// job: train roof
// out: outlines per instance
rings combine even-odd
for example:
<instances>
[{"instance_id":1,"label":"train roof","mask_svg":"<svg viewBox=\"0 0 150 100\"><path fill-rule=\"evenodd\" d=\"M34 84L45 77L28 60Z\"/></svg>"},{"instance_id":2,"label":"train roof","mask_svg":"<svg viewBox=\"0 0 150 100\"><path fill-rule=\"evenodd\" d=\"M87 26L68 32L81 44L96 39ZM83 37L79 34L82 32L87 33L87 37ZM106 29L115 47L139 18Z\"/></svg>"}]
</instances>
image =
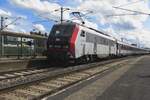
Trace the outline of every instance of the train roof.
<instances>
[{"instance_id":1,"label":"train roof","mask_svg":"<svg viewBox=\"0 0 150 100\"><path fill-rule=\"evenodd\" d=\"M117 39L113 37L105 33L108 33L101 30L99 30L86 26L85 25L74 22L63 22L65 23L60 23L55 25L61 25L59 24L66 25L78 25L89 30L89 31L93 31L96 35L101 35L102 37L115 41ZM100 34L98 34L98 33L99 33Z\"/></svg>"},{"instance_id":2,"label":"train roof","mask_svg":"<svg viewBox=\"0 0 150 100\"><path fill-rule=\"evenodd\" d=\"M58 23L54 25L61 25L59 24L66 25L77 25L87 28L96 32L104 35L109 37L113 37L107 34L105 34L107 33L101 30L99 30L86 26L85 25L74 22L65 22L63 23Z\"/></svg>"},{"instance_id":3,"label":"train roof","mask_svg":"<svg viewBox=\"0 0 150 100\"><path fill-rule=\"evenodd\" d=\"M149 51L143 48L140 48L136 46L123 42L118 40L117 43L127 46L138 49L143 50Z\"/></svg>"},{"instance_id":4,"label":"train roof","mask_svg":"<svg viewBox=\"0 0 150 100\"><path fill-rule=\"evenodd\" d=\"M113 41L117 41L115 40L117 39L107 34L106 33L106 32L99 30L97 30L93 28L87 27L83 25L79 25L83 28L84 28L83 31L84 29L88 31L86 32L93 32L91 33L102 37Z\"/></svg>"},{"instance_id":5,"label":"train roof","mask_svg":"<svg viewBox=\"0 0 150 100\"><path fill-rule=\"evenodd\" d=\"M128 46L136 48L138 47L132 45L118 40L117 43Z\"/></svg>"}]
</instances>

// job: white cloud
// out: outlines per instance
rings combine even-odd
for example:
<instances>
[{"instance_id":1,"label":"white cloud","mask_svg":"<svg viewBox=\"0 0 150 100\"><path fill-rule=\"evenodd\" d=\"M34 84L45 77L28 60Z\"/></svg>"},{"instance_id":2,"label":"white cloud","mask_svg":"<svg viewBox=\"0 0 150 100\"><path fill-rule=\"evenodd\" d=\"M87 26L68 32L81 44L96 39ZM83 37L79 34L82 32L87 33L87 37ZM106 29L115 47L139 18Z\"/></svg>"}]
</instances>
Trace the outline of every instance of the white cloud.
<instances>
[{"instance_id":1,"label":"white cloud","mask_svg":"<svg viewBox=\"0 0 150 100\"><path fill-rule=\"evenodd\" d=\"M25 34L29 34L29 32L28 32L24 29L15 25L10 25L4 30L15 32L19 33L20 32Z\"/></svg>"},{"instance_id":2,"label":"white cloud","mask_svg":"<svg viewBox=\"0 0 150 100\"><path fill-rule=\"evenodd\" d=\"M13 24L11 25L10 25L6 28L3 30L15 32L19 32L27 34L30 32L28 32L24 29L23 28Z\"/></svg>"},{"instance_id":3,"label":"white cloud","mask_svg":"<svg viewBox=\"0 0 150 100\"><path fill-rule=\"evenodd\" d=\"M43 25L39 24L35 24L32 26L36 29L35 30L43 32L45 32L45 29Z\"/></svg>"},{"instance_id":4,"label":"white cloud","mask_svg":"<svg viewBox=\"0 0 150 100\"><path fill-rule=\"evenodd\" d=\"M37 0L12 0L9 2L11 2L16 5L22 7L33 10L34 11L38 14L37 15L41 16L45 18L52 19L56 19L57 21L60 17L60 11L54 12L54 10L60 8L60 5L56 3L51 3L47 1Z\"/></svg>"},{"instance_id":5,"label":"white cloud","mask_svg":"<svg viewBox=\"0 0 150 100\"><path fill-rule=\"evenodd\" d=\"M23 26L22 23L25 24L28 22L23 20L28 17L20 15L18 15L16 16L21 17L21 19L20 19L15 22L13 21L15 20L13 17L13 19L10 17L7 18L9 19L4 20L4 28L5 26L4 30L9 31L15 32L19 32L27 34L29 33L26 29L25 27L27 26ZM7 27L5 27L6 25ZM15 23L12 23L13 22ZM10 25L10 23L11 23L11 24ZM29 27L29 24L28 25ZM8 25L9 26L7 26L7 25ZM30 26L30 28L31 28L31 27Z\"/></svg>"},{"instance_id":6,"label":"white cloud","mask_svg":"<svg viewBox=\"0 0 150 100\"><path fill-rule=\"evenodd\" d=\"M20 23L24 23L24 21L22 20L27 19L27 16L23 15L13 14L9 11L7 11L0 9L0 16L7 17L7 19L4 19L4 25L4 30L16 32L21 32L25 33L28 31L25 31L24 27L21 26L21 25L16 25L16 22L18 24L18 21ZM16 16L16 18L19 17L21 18L19 19L15 22L14 21ZM5 27L7 24L9 26ZM13 16L14 18L12 18ZM12 23L13 21L14 23Z\"/></svg>"},{"instance_id":7,"label":"white cloud","mask_svg":"<svg viewBox=\"0 0 150 100\"><path fill-rule=\"evenodd\" d=\"M130 13L126 11L119 10L112 8L112 6L116 6L129 3L129 0L108 0L77 0L69 1L69 0L65 2L74 2L79 4L75 6L77 7L72 7L72 9L78 9L78 11L84 11L89 10L94 11L94 14L91 15L96 18L97 24L99 24L104 25L109 23L113 25L113 27L118 29L118 28L122 30L134 29L138 28L142 29L143 27L143 22L149 17L147 16L132 16L116 17L106 18L105 14L106 15L122 13ZM50 12L53 11L56 9L60 8L60 5L56 3L52 2L49 2L45 0L11 0L12 3L21 7L22 7L26 8L31 9L41 15L41 17L58 20L60 19L60 12ZM149 12L149 8L147 3L145 2L141 2L136 4L135 4L131 6L127 6L128 9L137 10L142 11ZM69 19L70 18L68 13L64 13L64 17L65 19ZM136 1L134 0L130 0L130 2Z\"/></svg>"},{"instance_id":8,"label":"white cloud","mask_svg":"<svg viewBox=\"0 0 150 100\"><path fill-rule=\"evenodd\" d=\"M147 20L149 16L139 15L135 16L131 16L113 17L106 17L106 15L117 14L122 14L131 13L131 12L120 10L114 9L113 6L117 6L130 3L131 2L135 2L135 0L72 0L67 0L65 1L69 3L65 3L72 9L79 11L85 12L88 10L90 10L94 12L95 13L88 15L94 19L93 21L88 21L90 20L85 19L86 25L91 27L98 28L99 24L100 26L104 26L108 25L110 27L105 28L106 31L114 32L110 34L118 38L118 39L123 37L128 40L126 41L131 43L134 42L138 42L138 39L136 38L139 38L139 41L143 41L148 41L149 37L145 40L145 39L140 37L142 36L136 32L138 32L142 33L144 36L148 36L149 31L147 29L147 32L141 30L145 29L143 23ZM56 9L60 8L60 5L57 3L52 2L44 0L11 0L12 3L18 6L33 10L34 11L39 15L40 13L41 15L41 17L51 19L59 20L60 18L60 12L50 12ZM145 1L145 2L141 0L141 2L133 4L134 5L125 6L124 8L138 11L145 12L150 12L150 9L148 5L148 0ZM69 15L66 11L64 14L64 18L66 19L70 19ZM142 43L147 46L149 45L143 43L147 43L146 42L142 42ZM73 6L69 6L73 3L75 4ZM132 34L129 33L134 33L134 35Z\"/></svg>"},{"instance_id":9,"label":"white cloud","mask_svg":"<svg viewBox=\"0 0 150 100\"><path fill-rule=\"evenodd\" d=\"M137 29L131 32L128 33L130 34L137 38L139 40L137 42L142 46L146 47L150 47L150 31L144 28L141 30L142 29Z\"/></svg>"},{"instance_id":10,"label":"white cloud","mask_svg":"<svg viewBox=\"0 0 150 100\"><path fill-rule=\"evenodd\" d=\"M144 22L150 17L148 16L143 15L131 16L113 17L106 17L106 15L117 14L124 14L131 13L131 12L120 10L114 9L113 6L117 6L129 3L130 2L135 2L135 0L85 0L81 2L79 6L76 7L81 11L83 11L90 10L95 12L95 13L91 15L95 17L93 18L96 18L97 24L102 25L108 25L108 23L110 27L109 27L104 30L113 32L112 35L118 38L118 39L123 37L124 39L125 37L126 42L131 43L137 43L142 41L148 41L149 38L150 40L150 36L145 40L144 38L140 38L141 36L142 35L138 34L139 32L144 34L144 36L146 36L150 34L145 35L146 32L144 31L140 31L145 29L144 26ZM141 2L128 6L127 6L123 8L128 9L144 12L150 13L150 9L148 5L148 2L142 2L141 0ZM130 33L134 33L134 35L132 34L127 34ZM150 32L147 29L147 33ZM145 44L143 44L147 46L149 45ZM135 30L139 29L138 30L138 31ZM150 43L149 46L150 48Z\"/></svg>"},{"instance_id":11,"label":"white cloud","mask_svg":"<svg viewBox=\"0 0 150 100\"><path fill-rule=\"evenodd\" d=\"M102 24L108 24L106 23L115 24L118 28L120 25L124 26L125 24L125 31L126 29L126 24L130 25L132 29L137 28L143 28L143 22L149 17L147 16L141 16L143 15L135 16L128 16L118 17L114 17L106 18L106 15L116 14L125 13L132 13L130 12L114 9L113 6L116 6L129 3L129 0L114 0L116 1L112 0L85 0L87 1L83 1L78 8L79 9L82 11L83 10L91 10L95 12L94 16L95 16L98 21L99 19L99 23ZM144 2L140 2L142 3L138 3L131 6L125 7L125 8L133 10L141 11L146 12L150 12L149 9L148 4ZM134 0L130 0L130 2L136 1Z\"/></svg>"},{"instance_id":12,"label":"white cloud","mask_svg":"<svg viewBox=\"0 0 150 100\"><path fill-rule=\"evenodd\" d=\"M21 18L23 20L27 20L27 16L23 15L18 15L17 17Z\"/></svg>"},{"instance_id":13,"label":"white cloud","mask_svg":"<svg viewBox=\"0 0 150 100\"><path fill-rule=\"evenodd\" d=\"M6 17L11 16L11 13L7 11L5 11L1 9L0 10L0 16L5 16Z\"/></svg>"}]
</instances>

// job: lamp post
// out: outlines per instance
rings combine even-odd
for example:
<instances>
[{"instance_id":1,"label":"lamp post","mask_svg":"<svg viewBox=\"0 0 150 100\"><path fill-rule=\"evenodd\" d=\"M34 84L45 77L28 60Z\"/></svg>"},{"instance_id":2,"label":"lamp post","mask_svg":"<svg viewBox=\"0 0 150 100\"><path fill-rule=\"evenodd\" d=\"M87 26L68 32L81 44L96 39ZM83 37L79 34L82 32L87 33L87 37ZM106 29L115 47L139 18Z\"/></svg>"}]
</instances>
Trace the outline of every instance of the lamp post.
<instances>
[{"instance_id":1,"label":"lamp post","mask_svg":"<svg viewBox=\"0 0 150 100\"><path fill-rule=\"evenodd\" d=\"M17 20L21 19L21 17L18 17L14 20L8 24L6 25L4 25L4 21L9 18L7 17L5 17L1 16L0 19L1 17L0 22L1 20L0 24L1 23L0 27L1 25L0 30L0 45L1 49L0 47L1 51L1 56L3 56L4 52L4 47L3 49L4 42L4 38L1 33L2 31L10 25L14 24Z\"/></svg>"},{"instance_id":2,"label":"lamp post","mask_svg":"<svg viewBox=\"0 0 150 100\"><path fill-rule=\"evenodd\" d=\"M0 45L1 49L0 47L1 51L1 58L3 56L4 52L3 43L4 45L4 40L2 34L0 34ZM1 22L0 32L3 31L4 27L4 19L7 19L7 17L4 17L2 15L0 20Z\"/></svg>"}]
</instances>

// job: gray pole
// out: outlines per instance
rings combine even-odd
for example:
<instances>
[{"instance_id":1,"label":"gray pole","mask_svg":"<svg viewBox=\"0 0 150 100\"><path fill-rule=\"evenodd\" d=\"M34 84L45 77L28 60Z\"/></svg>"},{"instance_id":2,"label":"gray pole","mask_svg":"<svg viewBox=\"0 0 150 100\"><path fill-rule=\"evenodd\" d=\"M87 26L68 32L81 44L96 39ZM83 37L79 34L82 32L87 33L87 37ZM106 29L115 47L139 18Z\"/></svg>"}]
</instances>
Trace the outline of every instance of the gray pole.
<instances>
[{"instance_id":1,"label":"gray pole","mask_svg":"<svg viewBox=\"0 0 150 100\"><path fill-rule=\"evenodd\" d=\"M3 28L4 17L1 17L1 29L0 29L2 32Z\"/></svg>"},{"instance_id":2,"label":"gray pole","mask_svg":"<svg viewBox=\"0 0 150 100\"><path fill-rule=\"evenodd\" d=\"M0 47L1 51L1 58L3 55L3 36L0 34L0 45L1 49ZM1 25L0 32L4 29L3 28L4 17L1 17Z\"/></svg>"},{"instance_id":3,"label":"gray pole","mask_svg":"<svg viewBox=\"0 0 150 100\"><path fill-rule=\"evenodd\" d=\"M63 21L63 7L61 7L61 24Z\"/></svg>"},{"instance_id":4,"label":"gray pole","mask_svg":"<svg viewBox=\"0 0 150 100\"><path fill-rule=\"evenodd\" d=\"M20 53L21 58L23 54L23 47L22 40L22 36L21 38L21 42L20 43L21 47L20 51L21 49Z\"/></svg>"}]
</instances>

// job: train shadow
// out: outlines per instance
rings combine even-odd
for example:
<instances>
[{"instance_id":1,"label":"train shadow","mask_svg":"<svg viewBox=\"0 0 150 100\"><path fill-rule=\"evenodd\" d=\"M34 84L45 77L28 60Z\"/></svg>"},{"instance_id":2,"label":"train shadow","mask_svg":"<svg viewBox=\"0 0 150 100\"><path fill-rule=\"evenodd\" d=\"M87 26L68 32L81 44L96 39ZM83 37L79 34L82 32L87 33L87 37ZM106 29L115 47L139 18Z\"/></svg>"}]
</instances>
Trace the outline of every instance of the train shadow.
<instances>
[{"instance_id":1,"label":"train shadow","mask_svg":"<svg viewBox=\"0 0 150 100\"><path fill-rule=\"evenodd\" d=\"M67 67L72 65L74 64L71 64L68 62L55 61L51 61L46 59L41 59L37 60L30 60L27 65L27 68L33 68L40 69L45 68L58 67L58 68L61 67L62 68L63 67Z\"/></svg>"},{"instance_id":2,"label":"train shadow","mask_svg":"<svg viewBox=\"0 0 150 100\"><path fill-rule=\"evenodd\" d=\"M54 61L46 59L30 60L27 65L27 68L44 69L42 68L53 68L51 67L55 68L54 67L60 68L64 68L72 66L72 67L75 66L82 65L90 63L100 62L112 59L115 59L124 57L125 56L121 56L119 57L111 57L103 58L99 58L93 61L88 62L84 62L76 63L68 61Z\"/></svg>"}]
</instances>

